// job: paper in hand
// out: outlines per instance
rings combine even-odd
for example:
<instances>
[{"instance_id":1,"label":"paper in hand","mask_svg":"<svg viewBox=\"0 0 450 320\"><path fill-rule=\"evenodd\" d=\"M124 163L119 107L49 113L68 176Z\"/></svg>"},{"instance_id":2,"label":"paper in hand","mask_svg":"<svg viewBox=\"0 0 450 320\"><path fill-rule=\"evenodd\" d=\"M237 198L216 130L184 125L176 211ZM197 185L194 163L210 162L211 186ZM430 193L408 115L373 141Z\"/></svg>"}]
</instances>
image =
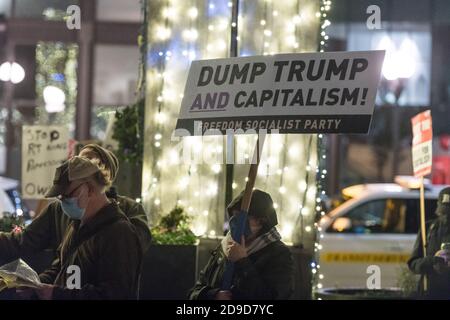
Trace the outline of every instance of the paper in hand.
<instances>
[{"instance_id":1,"label":"paper in hand","mask_svg":"<svg viewBox=\"0 0 450 320\"><path fill-rule=\"evenodd\" d=\"M7 288L27 287L36 288L40 287L41 283L38 274L20 258L14 261L4 265L0 267L0 291Z\"/></svg>"}]
</instances>

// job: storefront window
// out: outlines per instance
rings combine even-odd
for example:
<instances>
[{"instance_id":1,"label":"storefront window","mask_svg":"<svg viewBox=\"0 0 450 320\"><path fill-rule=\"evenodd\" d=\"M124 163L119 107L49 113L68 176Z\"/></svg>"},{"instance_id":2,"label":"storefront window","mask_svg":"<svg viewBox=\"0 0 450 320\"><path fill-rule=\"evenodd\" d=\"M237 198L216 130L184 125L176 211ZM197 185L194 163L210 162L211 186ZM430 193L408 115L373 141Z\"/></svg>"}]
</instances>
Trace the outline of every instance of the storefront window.
<instances>
[{"instance_id":1,"label":"storefront window","mask_svg":"<svg viewBox=\"0 0 450 320\"><path fill-rule=\"evenodd\" d=\"M127 22L141 22L142 20L140 0L129 0L125 1L121 0L97 0L97 20L102 21Z\"/></svg>"},{"instance_id":2,"label":"storefront window","mask_svg":"<svg viewBox=\"0 0 450 320\"><path fill-rule=\"evenodd\" d=\"M377 105L394 104L401 106L425 106L430 104L431 64L431 32L429 26L419 24L415 25L390 25L380 30L368 30L365 24L358 24L334 24L330 29L330 37L337 39L346 39L346 50L351 51L376 50L386 50L386 54L383 69L383 76L380 82L380 86L376 102ZM401 95L396 100L395 93L398 89L401 84ZM401 81L395 81L401 78Z\"/></svg>"},{"instance_id":3,"label":"storefront window","mask_svg":"<svg viewBox=\"0 0 450 320\"><path fill-rule=\"evenodd\" d=\"M47 0L43 1L29 0L16 0L15 5L14 16L22 18L26 17L29 18L35 18L47 20L62 20L66 15L67 8L71 5L78 5L80 1L76 0Z\"/></svg>"},{"instance_id":4,"label":"storefront window","mask_svg":"<svg viewBox=\"0 0 450 320\"><path fill-rule=\"evenodd\" d=\"M115 116L116 111L123 107L113 106L94 106L92 109L91 133L92 139L96 140L101 141L102 145L117 151L117 142L112 137L114 128Z\"/></svg>"},{"instance_id":5,"label":"storefront window","mask_svg":"<svg viewBox=\"0 0 450 320\"><path fill-rule=\"evenodd\" d=\"M135 93L138 74L140 54L137 46L117 45L97 45L95 49L94 82L94 105L99 106L116 106L127 105L133 103L135 98Z\"/></svg>"},{"instance_id":6,"label":"storefront window","mask_svg":"<svg viewBox=\"0 0 450 320\"><path fill-rule=\"evenodd\" d=\"M36 48L36 94L38 103L37 120L38 124L59 124L68 125L72 134L74 127L76 103L77 91L77 67L78 45L74 44L57 43L39 42Z\"/></svg>"}]
</instances>

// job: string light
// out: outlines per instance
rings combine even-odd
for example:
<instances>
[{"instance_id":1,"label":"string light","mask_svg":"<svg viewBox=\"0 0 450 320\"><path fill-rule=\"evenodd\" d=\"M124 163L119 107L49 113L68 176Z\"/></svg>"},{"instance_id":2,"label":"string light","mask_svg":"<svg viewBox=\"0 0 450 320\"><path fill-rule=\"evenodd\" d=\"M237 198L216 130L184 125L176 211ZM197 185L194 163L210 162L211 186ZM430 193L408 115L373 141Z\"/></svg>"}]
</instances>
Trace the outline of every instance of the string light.
<instances>
[{"instance_id":1,"label":"string light","mask_svg":"<svg viewBox=\"0 0 450 320\"><path fill-rule=\"evenodd\" d=\"M221 172L221 166L220 164L216 164L212 166L211 169L215 174L217 174Z\"/></svg>"},{"instance_id":2,"label":"string light","mask_svg":"<svg viewBox=\"0 0 450 320\"><path fill-rule=\"evenodd\" d=\"M162 41L169 39L171 35L171 30L162 26L158 26L156 29L156 35L159 40L164 40Z\"/></svg>"},{"instance_id":3,"label":"string light","mask_svg":"<svg viewBox=\"0 0 450 320\"><path fill-rule=\"evenodd\" d=\"M317 150L318 166L316 170L316 180L317 182L316 187L318 196L316 199L316 220L318 221L326 214L321 205L321 197L325 196L326 194L324 190L324 181L326 178L327 170L325 169L320 170L320 168L325 166L326 150L324 139L325 138L323 134L317 134ZM316 18L319 18L321 27L319 34L319 52L325 52L327 41L329 38L326 32L326 30L331 24L327 18L327 12L331 9L332 3L330 0L321 0L320 11L316 13ZM322 229L319 223L315 223L315 243L316 261L319 261L320 252L323 248L319 241L323 238ZM324 287L321 281L324 277L323 273L318 275L313 270L317 270L312 266L313 280L313 292ZM321 267L318 264L317 269Z\"/></svg>"},{"instance_id":4,"label":"string light","mask_svg":"<svg viewBox=\"0 0 450 320\"><path fill-rule=\"evenodd\" d=\"M189 8L187 12L188 16L192 19L196 19L198 16L198 9L196 7L192 7L190 8Z\"/></svg>"}]
</instances>

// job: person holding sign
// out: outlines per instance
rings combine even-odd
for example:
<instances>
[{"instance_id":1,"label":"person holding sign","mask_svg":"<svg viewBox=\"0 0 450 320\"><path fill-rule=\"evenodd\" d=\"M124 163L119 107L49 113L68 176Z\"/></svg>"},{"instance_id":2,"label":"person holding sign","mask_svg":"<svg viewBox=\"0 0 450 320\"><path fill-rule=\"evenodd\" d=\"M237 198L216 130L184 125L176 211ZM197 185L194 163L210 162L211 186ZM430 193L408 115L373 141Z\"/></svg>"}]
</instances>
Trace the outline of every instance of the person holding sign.
<instances>
[{"instance_id":1,"label":"person holding sign","mask_svg":"<svg viewBox=\"0 0 450 320\"><path fill-rule=\"evenodd\" d=\"M53 185L45 197L57 197L65 215L69 217L70 221L58 251L57 256L51 267L39 276L43 286L34 290L40 299L137 299L138 282L142 259L139 241L133 226L114 200L109 199L105 193L111 182L109 171L105 169L98 160L91 160L85 157L75 156L56 169Z\"/></svg>"},{"instance_id":2,"label":"person holding sign","mask_svg":"<svg viewBox=\"0 0 450 320\"><path fill-rule=\"evenodd\" d=\"M411 257L408 262L409 269L416 274L420 274L422 279L419 282L419 292L425 297L431 299L450 299L450 187L445 187L439 194L436 212L437 218L426 224L427 233L426 256L424 256L421 232L419 232ZM428 290L424 290L423 279L426 275Z\"/></svg>"},{"instance_id":3,"label":"person holding sign","mask_svg":"<svg viewBox=\"0 0 450 320\"><path fill-rule=\"evenodd\" d=\"M248 213L248 223L241 244L232 240L230 231L219 246L214 250L208 263L202 272L196 284L189 294L189 298L195 300L211 299L220 300L277 299L288 299L293 291L293 261L290 251L283 242L275 226L278 224L276 212L270 195L255 188L252 194L250 207ZM227 291L221 289L225 267L227 261L235 262L235 266L231 290ZM243 192L226 207L230 218L230 229L236 228L234 216L239 213L243 196Z\"/></svg>"},{"instance_id":4,"label":"person holding sign","mask_svg":"<svg viewBox=\"0 0 450 320\"><path fill-rule=\"evenodd\" d=\"M49 204L32 222L23 232L0 233L0 263L3 264L19 258L26 258L33 254L41 252L46 249L52 249L55 253L62 240L70 222L69 216L64 215L59 201L54 201ZM143 255L150 245L151 238L151 234L148 227L146 215L142 205L127 197L121 196L116 193L113 187L107 193L108 198L116 201L120 208L126 215L134 226L140 242ZM102 167L108 170L111 181L115 181L119 167L119 162L116 156L110 151L96 144L88 144L81 149L79 155L91 159L97 159Z\"/></svg>"}]
</instances>

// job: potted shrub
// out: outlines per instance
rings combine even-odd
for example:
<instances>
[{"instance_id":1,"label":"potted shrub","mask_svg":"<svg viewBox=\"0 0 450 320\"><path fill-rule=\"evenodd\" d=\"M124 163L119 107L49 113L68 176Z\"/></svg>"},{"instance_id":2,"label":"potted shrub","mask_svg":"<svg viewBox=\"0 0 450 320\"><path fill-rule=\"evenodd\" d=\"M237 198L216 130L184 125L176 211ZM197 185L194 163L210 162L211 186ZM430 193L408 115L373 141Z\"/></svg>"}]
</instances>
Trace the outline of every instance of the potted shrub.
<instances>
[{"instance_id":1,"label":"potted shrub","mask_svg":"<svg viewBox=\"0 0 450 320\"><path fill-rule=\"evenodd\" d=\"M4 212L0 220L0 232L10 232L12 231L17 232L21 232L24 227L24 220L22 216L18 216L15 214Z\"/></svg>"},{"instance_id":2,"label":"potted shrub","mask_svg":"<svg viewBox=\"0 0 450 320\"><path fill-rule=\"evenodd\" d=\"M187 215L182 207L177 206L172 209L170 213L160 219L159 223L152 229L153 243L148 252L145 256L144 261L140 292L140 299L186 299L188 290L193 286L196 280L198 244L198 239L190 229L189 226L190 217Z\"/></svg>"},{"instance_id":3,"label":"potted shrub","mask_svg":"<svg viewBox=\"0 0 450 320\"><path fill-rule=\"evenodd\" d=\"M413 299L419 299L420 297L418 290L418 285L420 277L420 276L415 274L410 271L408 267L404 266L403 265L400 269L398 276L398 286L401 290L406 298Z\"/></svg>"},{"instance_id":4,"label":"potted shrub","mask_svg":"<svg viewBox=\"0 0 450 320\"><path fill-rule=\"evenodd\" d=\"M317 291L315 294L316 299L327 300L404 300L409 298L404 295L403 291L397 288L381 289L354 288L353 288L325 288Z\"/></svg>"},{"instance_id":5,"label":"potted shrub","mask_svg":"<svg viewBox=\"0 0 450 320\"><path fill-rule=\"evenodd\" d=\"M9 232L19 233L23 230L24 226L24 220L22 216L18 216L15 214L7 212L2 212L4 213L0 213L0 232L11 233ZM0 258L0 266L11 261L4 261L4 260Z\"/></svg>"},{"instance_id":6,"label":"potted shrub","mask_svg":"<svg viewBox=\"0 0 450 320\"><path fill-rule=\"evenodd\" d=\"M117 110L115 114L114 132L112 138L118 141L118 149L116 153L120 162L120 169L116 181L116 185L120 186L118 190L120 194L128 196L132 198L141 198L141 183L144 135L145 103L145 99L140 99L133 104L124 108Z\"/></svg>"}]
</instances>

